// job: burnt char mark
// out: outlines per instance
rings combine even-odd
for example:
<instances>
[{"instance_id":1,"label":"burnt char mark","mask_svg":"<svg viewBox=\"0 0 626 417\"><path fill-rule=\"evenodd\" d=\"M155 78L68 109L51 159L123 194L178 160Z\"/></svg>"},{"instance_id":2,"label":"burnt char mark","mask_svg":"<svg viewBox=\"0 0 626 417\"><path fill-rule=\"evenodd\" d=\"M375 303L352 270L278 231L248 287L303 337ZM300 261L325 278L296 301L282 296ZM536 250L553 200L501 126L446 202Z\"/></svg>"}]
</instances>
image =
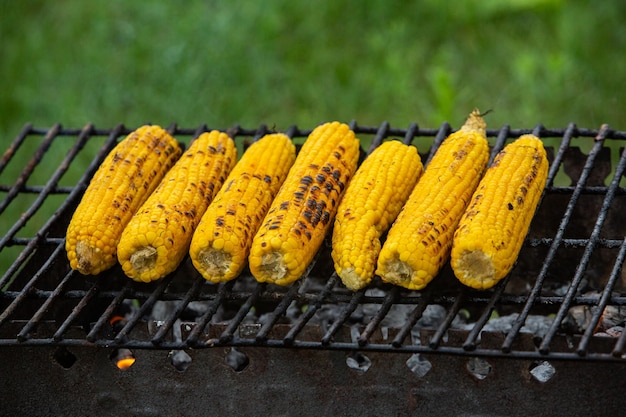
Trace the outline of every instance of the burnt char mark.
<instances>
[{"instance_id":1,"label":"burnt char mark","mask_svg":"<svg viewBox=\"0 0 626 417\"><path fill-rule=\"evenodd\" d=\"M331 216L329 211L324 210L321 216L320 221L324 226L328 225Z\"/></svg>"},{"instance_id":2,"label":"burnt char mark","mask_svg":"<svg viewBox=\"0 0 626 417\"><path fill-rule=\"evenodd\" d=\"M290 203L289 201L285 201L281 203L279 207L279 210L288 210Z\"/></svg>"},{"instance_id":3,"label":"burnt char mark","mask_svg":"<svg viewBox=\"0 0 626 417\"><path fill-rule=\"evenodd\" d=\"M339 181L339 180L341 177L341 172L339 170L335 170L332 172L332 176L335 181Z\"/></svg>"},{"instance_id":4,"label":"burnt char mark","mask_svg":"<svg viewBox=\"0 0 626 417\"><path fill-rule=\"evenodd\" d=\"M296 201L300 201L300 200L304 199L305 194L303 192L297 191L299 192L295 192L294 195Z\"/></svg>"},{"instance_id":5,"label":"burnt char mark","mask_svg":"<svg viewBox=\"0 0 626 417\"><path fill-rule=\"evenodd\" d=\"M192 209L183 213L185 217L187 217L191 219L194 219L196 216L196 212L195 208L192 208Z\"/></svg>"},{"instance_id":6,"label":"burnt char mark","mask_svg":"<svg viewBox=\"0 0 626 417\"><path fill-rule=\"evenodd\" d=\"M313 179L311 176L307 175L301 178L300 183L306 185L307 187L311 185L313 183Z\"/></svg>"},{"instance_id":7,"label":"burnt char mark","mask_svg":"<svg viewBox=\"0 0 626 417\"><path fill-rule=\"evenodd\" d=\"M299 220L296 225L299 230L304 231L302 230L307 230L307 225L303 222Z\"/></svg>"},{"instance_id":8,"label":"burnt char mark","mask_svg":"<svg viewBox=\"0 0 626 417\"><path fill-rule=\"evenodd\" d=\"M225 221L223 217L222 216L218 216L216 220L216 225L220 227L223 227L225 225Z\"/></svg>"},{"instance_id":9,"label":"burnt char mark","mask_svg":"<svg viewBox=\"0 0 626 417\"><path fill-rule=\"evenodd\" d=\"M267 175L265 175L263 179L264 182L268 184L271 184L272 181L271 176Z\"/></svg>"}]
</instances>

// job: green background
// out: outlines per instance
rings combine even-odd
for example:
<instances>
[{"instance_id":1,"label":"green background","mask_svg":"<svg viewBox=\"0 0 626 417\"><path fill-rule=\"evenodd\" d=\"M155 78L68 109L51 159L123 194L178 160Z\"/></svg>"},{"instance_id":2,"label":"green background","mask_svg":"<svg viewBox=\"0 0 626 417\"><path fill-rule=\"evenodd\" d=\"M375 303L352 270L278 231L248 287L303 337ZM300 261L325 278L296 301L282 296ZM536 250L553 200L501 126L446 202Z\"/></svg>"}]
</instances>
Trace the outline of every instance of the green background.
<instances>
[{"instance_id":1,"label":"green background","mask_svg":"<svg viewBox=\"0 0 626 417\"><path fill-rule=\"evenodd\" d=\"M414 121L425 127L437 127L445 120L458 127L472 107L495 110L488 118L490 127L531 127L541 122L548 127L562 127L570 122L592 129L604 123L626 130L624 111L624 76L626 72L625 2L618 0L588 1L542 0L422 1L368 0L303 1L285 0L245 1L85 1L79 0L33 1L0 0L0 81L0 133L5 144L28 120L41 128L60 121L65 127L80 127L91 121L104 129L120 122L132 127L147 121L166 125L174 121L183 126L207 125L224 128L237 123L252 128L264 123L282 130L294 124L307 128L326 120L357 121L362 125L376 125L385 120L400 128Z\"/></svg>"}]
</instances>

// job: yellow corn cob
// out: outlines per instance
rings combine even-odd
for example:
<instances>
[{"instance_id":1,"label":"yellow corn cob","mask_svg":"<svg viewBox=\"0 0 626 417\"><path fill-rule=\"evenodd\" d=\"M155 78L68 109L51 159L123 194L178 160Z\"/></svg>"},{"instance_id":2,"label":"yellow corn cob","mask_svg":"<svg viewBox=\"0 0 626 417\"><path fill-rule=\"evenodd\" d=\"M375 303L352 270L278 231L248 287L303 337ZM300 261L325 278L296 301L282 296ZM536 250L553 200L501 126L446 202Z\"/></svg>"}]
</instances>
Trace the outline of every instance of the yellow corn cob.
<instances>
[{"instance_id":1,"label":"yellow corn cob","mask_svg":"<svg viewBox=\"0 0 626 417\"><path fill-rule=\"evenodd\" d=\"M180 156L182 151L177 141L167 132L158 126L142 126L120 141L107 156L94 175L72 217L66 233L66 249L71 268L85 275L97 274L116 264L116 248L123 230L131 217L157 186L162 178Z\"/></svg>"},{"instance_id":2,"label":"yellow corn cob","mask_svg":"<svg viewBox=\"0 0 626 417\"><path fill-rule=\"evenodd\" d=\"M408 200L389 232L378 259L377 273L385 281L413 290L422 289L437 275L444 263L448 260L454 231L487 165L489 156L489 147L486 137L486 125L478 111L474 110L469 116L462 128L445 139L427 166L424 173L413 190Z\"/></svg>"},{"instance_id":3,"label":"yellow corn cob","mask_svg":"<svg viewBox=\"0 0 626 417\"><path fill-rule=\"evenodd\" d=\"M355 291L367 286L373 278L377 260L381 247L380 237L388 229L390 224L394 221L422 173L423 167L416 148L394 140L382 144L372 152L357 170L347 189L338 209L332 237L332 256L336 270L346 287Z\"/></svg>"},{"instance_id":4,"label":"yellow corn cob","mask_svg":"<svg viewBox=\"0 0 626 417\"><path fill-rule=\"evenodd\" d=\"M201 134L190 146L164 178L157 188L132 218L123 233L118 246L118 259L126 275L137 281L148 282L159 279L174 271L187 253L194 229L235 163L237 158L237 150L233 141L227 134L216 131Z\"/></svg>"},{"instance_id":5,"label":"yellow corn cob","mask_svg":"<svg viewBox=\"0 0 626 417\"><path fill-rule=\"evenodd\" d=\"M238 276L245 266L253 238L295 159L295 147L290 138L282 133L267 135L251 145L231 172L224 185L220 190L202 218L193 236L189 252L193 264L206 280L216 283L228 281Z\"/></svg>"},{"instance_id":6,"label":"yellow corn cob","mask_svg":"<svg viewBox=\"0 0 626 417\"><path fill-rule=\"evenodd\" d=\"M254 238L249 257L249 266L253 275L258 281L284 285L288 285L301 277L321 245L335 215L345 188L357 167L359 155L359 141L348 125L337 122L330 122L317 127L311 133L303 145L285 181L274 200L260 228Z\"/></svg>"},{"instance_id":7,"label":"yellow corn cob","mask_svg":"<svg viewBox=\"0 0 626 417\"><path fill-rule=\"evenodd\" d=\"M545 185L549 163L541 140L532 135L523 135L519 139L508 145L497 155L475 192L468 207L461 220L454 236L451 258L451 265L456 276L464 284L476 289L486 289L493 286L510 272L519 254Z\"/></svg>"}]
</instances>

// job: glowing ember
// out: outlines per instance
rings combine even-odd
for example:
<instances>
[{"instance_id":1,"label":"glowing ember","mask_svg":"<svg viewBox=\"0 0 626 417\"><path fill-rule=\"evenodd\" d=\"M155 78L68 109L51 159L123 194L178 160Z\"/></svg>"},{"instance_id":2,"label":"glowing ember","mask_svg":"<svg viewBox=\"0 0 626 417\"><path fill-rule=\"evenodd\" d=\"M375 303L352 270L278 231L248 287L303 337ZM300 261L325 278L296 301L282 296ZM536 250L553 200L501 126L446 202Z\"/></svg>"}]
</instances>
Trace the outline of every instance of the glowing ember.
<instances>
[{"instance_id":1,"label":"glowing ember","mask_svg":"<svg viewBox=\"0 0 626 417\"><path fill-rule=\"evenodd\" d=\"M113 353L110 357L112 360L120 370L126 370L134 364L136 360L133 353L128 349L119 349Z\"/></svg>"},{"instance_id":2,"label":"glowing ember","mask_svg":"<svg viewBox=\"0 0 626 417\"><path fill-rule=\"evenodd\" d=\"M136 359L132 357L128 357L130 358L125 358L117 360L117 367L121 370L126 370L132 366L135 363Z\"/></svg>"}]
</instances>

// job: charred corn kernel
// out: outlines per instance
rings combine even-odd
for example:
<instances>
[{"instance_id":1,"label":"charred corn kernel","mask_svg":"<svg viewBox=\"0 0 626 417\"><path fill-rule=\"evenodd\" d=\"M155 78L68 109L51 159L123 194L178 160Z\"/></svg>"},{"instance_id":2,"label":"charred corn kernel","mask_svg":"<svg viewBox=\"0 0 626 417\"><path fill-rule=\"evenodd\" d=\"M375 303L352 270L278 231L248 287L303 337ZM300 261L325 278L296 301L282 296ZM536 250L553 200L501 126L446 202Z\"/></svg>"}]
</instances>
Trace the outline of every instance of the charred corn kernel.
<instances>
[{"instance_id":1,"label":"charred corn kernel","mask_svg":"<svg viewBox=\"0 0 626 417\"><path fill-rule=\"evenodd\" d=\"M166 173L180 156L182 151L177 141L168 133L158 126L142 126L120 141L107 156L94 175L72 217L66 233L66 249L71 268L85 275L97 274L116 264L116 248L124 228L132 216L155 188Z\"/></svg>"},{"instance_id":2,"label":"charred corn kernel","mask_svg":"<svg viewBox=\"0 0 626 417\"><path fill-rule=\"evenodd\" d=\"M394 140L384 143L374 150L360 166L348 186L339 206L333 229L331 254L337 273L346 287L355 291L367 286L372 280L381 246L380 238L397 216L423 171L423 167L416 148Z\"/></svg>"},{"instance_id":3,"label":"charred corn kernel","mask_svg":"<svg viewBox=\"0 0 626 417\"><path fill-rule=\"evenodd\" d=\"M202 218L193 236L190 248L190 256L193 264L206 280L216 283L228 281L238 276L245 266L253 238L295 159L295 147L290 138L283 134L278 133L267 135L251 145L234 168Z\"/></svg>"},{"instance_id":4,"label":"charred corn kernel","mask_svg":"<svg viewBox=\"0 0 626 417\"><path fill-rule=\"evenodd\" d=\"M235 163L237 158L237 151L233 140L227 135L218 131L211 131L201 135L195 140L163 179L155 190L132 218L124 230L118 246L118 259L125 273L133 280L147 282L159 279L174 271L187 253L194 229Z\"/></svg>"},{"instance_id":5,"label":"charred corn kernel","mask_svg":"<svg viewBox=\"0 0 626 417\"><path fill-rule=\"evenodd\" d=\"M413 290L422 289L437 275L444 263L448 260L454 231L486 167L489 157L489 148L486 136L486 125L478 111L474 110L469 116L462 128L445 139L426 168L398 217L392 226L378 258L377 273L385 281Z\"/></svg>"},{"instance_id":6,"label":"charred corn kernel","mask_svg":"<svg viewBox=\"0 0 626 417\"><path fill-rule=\"evenodd\" d=\"M284 285L288 285L301 277L321 245L335 215L344 191L357 166L359 155L359 141L348 125L337 122L330 122L319 126L313 130L303 145L284 183L280 189L253 240L249 257L249 266L253 275L258 281Z\"/></svg>"},{"instance_id":7,"label":"charred corn kernel","mask_svg":"<svg viewBox=\"0 0 626 417\"><path fill-rule=\"evenodd\" d=\"M451 265L456 276L464 284L476 289L486 289L493 286L510 272L519 254L546 183L549 162L541 140L532 135L525 135L508 145L497 155L472 197L471 202L464 214L455 233L451 257Z\"/></svg>"}]
</instances>

